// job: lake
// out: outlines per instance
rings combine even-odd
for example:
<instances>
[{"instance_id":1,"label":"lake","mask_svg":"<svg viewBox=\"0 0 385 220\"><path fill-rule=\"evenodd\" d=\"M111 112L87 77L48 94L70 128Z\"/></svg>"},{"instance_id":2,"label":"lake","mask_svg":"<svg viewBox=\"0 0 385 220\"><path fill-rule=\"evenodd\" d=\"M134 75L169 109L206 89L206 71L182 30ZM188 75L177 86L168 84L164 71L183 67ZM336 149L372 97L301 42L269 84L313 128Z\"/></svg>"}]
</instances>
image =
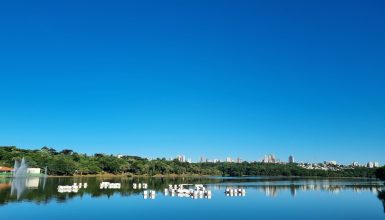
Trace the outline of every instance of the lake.
<instances>
[{"instance_id":1,"label":"lake","mask_svg":"<svg viewBox=\"0 0 385 220\"><path fill-rule=\"evenodd\" d=\"M96 177L88 178L37 178L0 179L0 220L40 219L38 220L52 219L56 220L65 219L193 219L316 219L385 219L385 187L382 182L370 179L325 179L265 177L233 178L210 177L204 178L100 178ZM165 196L165 188L175 184L202 184L206 189L211 191L211 196L203 196L199 198L173 196L168 192ZM87 183L87 189L82 188L75 192L58 192L58 186L71 185L75 183ZM147 183L148 189L157 192L152 196L144 197L142 189L138 189L139 185L134 189L134 184ZM99 189L102 181L121 184L120 189ZM227 188L238 189L244 189L246 193L242 195L232 194L224 194ZM184 187L194 187L188 185Z\"/></svg>"}]
</instances>

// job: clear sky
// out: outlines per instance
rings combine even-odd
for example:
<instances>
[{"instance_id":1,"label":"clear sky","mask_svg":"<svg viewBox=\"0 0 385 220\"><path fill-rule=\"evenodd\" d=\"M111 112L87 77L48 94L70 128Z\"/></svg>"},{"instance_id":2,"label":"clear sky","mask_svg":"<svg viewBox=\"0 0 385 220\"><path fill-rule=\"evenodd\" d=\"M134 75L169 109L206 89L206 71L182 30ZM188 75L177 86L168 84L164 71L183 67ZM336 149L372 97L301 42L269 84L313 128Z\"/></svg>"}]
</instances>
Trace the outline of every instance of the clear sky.
<instances>
[{"instance_id":1,"label":"clear sky","mask_svg":"<svg viewBox=\"0 0 385 220\"><path fill-rule=\"evenodd\" d=\"M196 161L202 155L211 158L239 157L249 160L260 160L264 154L272 153L284 161L292 153L298 161L313 161L336 160L342 163L376 161L385 164L385 1L311 1L224 1L195 0L191 1L83 1L79 0L53 1L1 0L0 8L0 145L14 145L25 148L53 147L59 150L67 148L86 153L106 152L153 157L172 157L182 153Z\"/></svg>"}]
</instances>

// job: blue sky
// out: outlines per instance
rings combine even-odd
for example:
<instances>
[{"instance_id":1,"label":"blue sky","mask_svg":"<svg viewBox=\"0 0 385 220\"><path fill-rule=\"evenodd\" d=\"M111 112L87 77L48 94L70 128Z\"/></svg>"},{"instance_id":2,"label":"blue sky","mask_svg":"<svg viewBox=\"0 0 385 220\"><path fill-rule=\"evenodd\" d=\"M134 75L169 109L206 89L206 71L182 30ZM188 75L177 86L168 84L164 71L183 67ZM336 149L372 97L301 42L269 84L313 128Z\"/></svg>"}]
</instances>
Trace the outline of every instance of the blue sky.
<instances>
[{"instance_id":1,"label":"blue sky","mask_svg":"<svg viewBox=\"0 0 385 220\"><path fill-rule=\"evenodd\" d=\"M239 157L249 160L257 160L271 152L284 161L291 153L300 161L314 161L335 160L345 163L355 160L361 162L373 160L385 163L385 15L385 1L152 1L33 1L5 0L0 3L0 145L14 145L27 148L54 147L58 149L68 148L85 153L107 152L153 157L173 157L179 153L196 160L202 155L211 158Z\"/></svg>"}]
</instances>

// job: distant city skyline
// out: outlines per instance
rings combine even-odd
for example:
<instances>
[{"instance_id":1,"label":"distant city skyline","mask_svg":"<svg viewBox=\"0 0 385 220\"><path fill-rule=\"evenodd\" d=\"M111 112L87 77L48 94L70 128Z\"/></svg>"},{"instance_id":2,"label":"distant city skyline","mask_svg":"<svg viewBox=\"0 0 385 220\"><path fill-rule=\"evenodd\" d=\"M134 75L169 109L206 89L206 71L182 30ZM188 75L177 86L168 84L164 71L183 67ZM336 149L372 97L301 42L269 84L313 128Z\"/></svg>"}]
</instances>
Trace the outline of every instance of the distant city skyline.
<instances>
[{"instance_id":1,"label":"distant city skyline","mask_svg":"<svg viewBox=\"0 0 385 220\"><path fill-rule=\"evenodd\" d=\"M237 155L229 156L229 154L226 156L208 156L201 154L198 157L199 153L192 156L188 154L178 153L174 154L160 155L143 155L130 153L106 151L87 152L79 151L75 149L71 148L56 148L51 146L33 147L27 147L15 146L17 147L35 150L44 147L51 147L58 151L69 149L75 152L84 154L91 155L99 153L110 155L114 155L118 157L129 156L137 156L150 159L163 158L170 160L176 159L182 162L215 162L227 162L229 159L233 162L241 161L254 162L280 162L291 163L289 162L298 163L322 163L326 162L330 163L336 163L346 165L362 165L366 166L370 162L380 164L381 166L385 164L382 160L370 159L367 160L363 159L357 158L350 160L345 158L345 160L338 160L332 157L328 157L323 159L316 160L298 159L294 154L282 155L281 154L261 153L254 157L249 155L243 156Z\"/></svg>"},{"instance_id":2,"label":"distant city skyline","mask_svg":"<svg viewBox=\"0 0 385 220\"><path fill-rule=\"evenodd\" d=\"M23 148L38 149L46 145L58 149L72 149L78 152L138 155L144 157L174 157L180 153L196 161L203 155L208 158L241 158L245 160L259 160L269 153L285 161L294 154L296 161L322 162L334 160L343 163L377 161L385 165L385 54L384 1L361 2L357 1L328 2L322 1L244 1L240 2L214 1L186 1L179 3L172 1L84 1L3 1L0 10L0 104L0 145L13 145Z\"/></svg>"},{"instance_id":3,"label":"distant city skyline","mask_svg":"<svg viewBox=\"0 0 385 220\"><path fill-rule=\"evenodd\" d=\"M305 165L308 164L311 168L312 164L324 164L333 166L340 165L345 165L350 166L357 167L361 166L362 167L374 168L382 166L378 161L369 161L361 163L354 161L350 163L342 163L334 160L326 161L295 161L295 157L293 155L289 155L287 161L277 158L272 154L264 155L263 159L253 160L245 160L239 157L235 159L228 156L225 159L221 158L206 158L205 156L201 156L198 160L193 160L190 158L186 158L186 155L180 154L173 158L173 157L168 158L164 157L148 158L146 159L152 160L159 159L174 160L178 160L179 162L198 163L219 163L217 162L234 163L251 162L272 163L289 164L291 163L304 164L303 167L309 167ZM119 154L114 156L120 157L123 156ZM125 155L128 156L130 155Z\"/></svg>"}]
</instances>

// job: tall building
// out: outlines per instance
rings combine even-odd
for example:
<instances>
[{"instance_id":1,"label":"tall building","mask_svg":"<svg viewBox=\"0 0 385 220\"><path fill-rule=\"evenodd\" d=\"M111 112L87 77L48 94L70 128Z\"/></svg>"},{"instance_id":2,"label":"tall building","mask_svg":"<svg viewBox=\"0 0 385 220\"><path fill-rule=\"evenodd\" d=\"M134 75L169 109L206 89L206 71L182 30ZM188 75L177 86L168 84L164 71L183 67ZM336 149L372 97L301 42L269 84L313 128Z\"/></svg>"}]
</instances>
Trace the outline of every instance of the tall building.
<instances>
[{"instance_id":1,"label":"tall building","mask_svg":"<svg viewBox=\"0 0 385 220\"><path fill-rule=\"evenodd\" d=\"M337 161L325 161L324 164L329 165L337 165Z\"/></svg>"},{"instance_id":2,"label":"tall building","mask_svg":"<svg viewBox=\"0 0 385 220\"><path fill-rule=\"evenodd\" d=\"M295 156L290 155L288 161L290 163L294 163L295 162L294 157Z\"/></svg>"},{"instance_id":3,"label":"tall building","mask_svg":"<svg viewBox=\"0 0 385 220\"><path fill-rule=\"evenodd\" d=\"M243 160L238 157L237 159L237 163L241 163L242 161Z\"/></svg>"},{"instance_id":4,"label":"tall building","mask_svg":"<svg viewBox=\"0 0 385 220\"><path fill-rule=\"evenodd\" d=\"M183 155L177 155L176 159L180 162L186 162L186 157Z\"/></svg>"},{"instance_id":5,"label":"tall building","mask_svg":"<svg viewBox=\"0 0 385 220\"><path fill-rule=\"evenodd\" d=\"M264 163L268 163L268 156L266 155L264 155L264 159L261 161Z\"/></svg>"},{"instance_id":6,"label":"tall building","mask_svg":"<svg viewBox=\"0 0 385 220\"><path fill-rule=\"evenodd\" d=\"M264 163L276 163L277 161L274 155L270 154L271 155L265 155L263 160L261 161Z\"/></svg>"},{"instance_id":7,"label":"tall building","mask_svg":"<svg viewBox=\"0 0 385 220\"><path fill-rule=\"evenodd\" d=\"M232 161L230 157L227 157L226 160L226 162L231 163Z\"/></svg>"},{"instance_id":8,"label":"tall building","mask_svg":"<svg viewBox=\"0 0 385 220\"><path fill-rule=\"evenodd\" d=\"M206 160L204 156L201 156L200 159L200 163L202 163L206 162Z\"/></svg>"},{"instance_id":9,"label":"tall building","mask_svg":"<svg viewBox=\"0 0 385 220\"><path fill-rule=\"evenodd\" d=\"M368 162L367 165L368 168L376 168L380 166L379 163L380 162Z\"/></svg>"}]
</instances>

